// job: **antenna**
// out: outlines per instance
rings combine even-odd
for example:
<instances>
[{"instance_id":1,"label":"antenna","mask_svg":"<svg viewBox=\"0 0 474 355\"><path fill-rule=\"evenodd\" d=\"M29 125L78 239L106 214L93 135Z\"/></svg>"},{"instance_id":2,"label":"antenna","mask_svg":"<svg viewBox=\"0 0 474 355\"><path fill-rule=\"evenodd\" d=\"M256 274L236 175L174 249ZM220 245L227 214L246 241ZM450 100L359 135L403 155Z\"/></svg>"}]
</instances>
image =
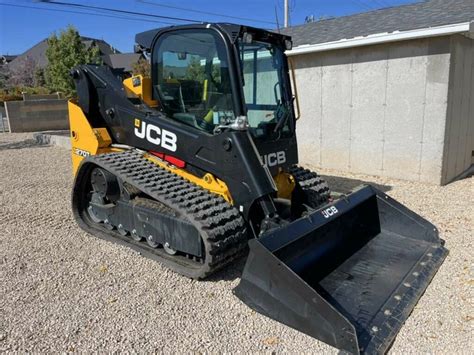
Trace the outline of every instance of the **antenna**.
<instances>
[{"instance_id":1,"label":"antenna","mask_svg":"<svg viewBox=\"0 0 474 355\"><path fill-rule=\"evenodd\" d=\"M284 27L286 28L288 27L289 17L289 5L288 0L284 0Z\"/></svg>"}]
</instances>

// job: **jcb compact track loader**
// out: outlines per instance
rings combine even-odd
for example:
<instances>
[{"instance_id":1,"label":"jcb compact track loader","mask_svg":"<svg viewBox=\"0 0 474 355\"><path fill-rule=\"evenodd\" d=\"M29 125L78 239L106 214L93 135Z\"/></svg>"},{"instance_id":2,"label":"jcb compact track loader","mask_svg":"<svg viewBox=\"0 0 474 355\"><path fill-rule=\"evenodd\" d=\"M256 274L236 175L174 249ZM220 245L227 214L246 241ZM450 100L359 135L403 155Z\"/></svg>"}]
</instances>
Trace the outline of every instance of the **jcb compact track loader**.
<instances>
[{"instance_id":1,"label":"jcb compact track loader","mask_svg":"<svg viewBox=\"0 0 474 355\"><path fill-rule=\"evenodd\" d=\"M147 31L136 36L136 49L150 57L152 77L135 76L122 81L106 66L81 65L71 72L77 88L78 100L69 102L73 168L75 175L72 201L75 218L83 229L101 238L124 244L188 277L201 279L230 263L249 249L247 262L235 294L252 308L263 314L331 345L349 352L382 353L386 351L447 254L434 226L375 188L363 185L351 193L334 200L325 182L315 173L298 166L294 100L285 50L291 49L291 38L251 27L228 24L200 24Z\"/></svg>"}]
</instances>

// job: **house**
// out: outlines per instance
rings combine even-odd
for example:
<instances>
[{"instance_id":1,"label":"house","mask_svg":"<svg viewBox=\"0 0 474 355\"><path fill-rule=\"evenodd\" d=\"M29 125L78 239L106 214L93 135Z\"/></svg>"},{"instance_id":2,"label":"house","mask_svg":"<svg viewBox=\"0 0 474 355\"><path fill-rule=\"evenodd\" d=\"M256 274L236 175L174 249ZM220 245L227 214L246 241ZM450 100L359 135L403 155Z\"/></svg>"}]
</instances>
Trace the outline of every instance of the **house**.
<instances>
[{"instance_id":1,"label":"house","mask_svg":"<svg viewBox=\"0 0 474 355\"><path fill-rule=\"evenodd\" d=\"M322 167L352 172L440 184L446 184L474 167L474 0L428 0L411 4L310 23L281 30L293 38L293 49L287 52L294 68L301 111L297 129L301 160Z\"/></svg>"},{"instance_id":2,"label":"house","mask_svg":"<svg viewBox=\"0 0 474 355\"><path fill-rule=\"evenodd\" d=\"M113 69L121 69L129 73L132 69L132 65L141 58L143 58L143 54L129 53L121 53L109 44L103 40L86 37L81 37L82 41L87 48L98 45L102 61ZM17 56L0 56L0 63L5 63L9 63L10 70L14 70L18 67L24 65L26 59L32 60L37 68L44 68L47 64L46 50L48 46L46 38L26 51L22 54Z\"/></svg>"},{"instance_id":3,"label":"house","mask_svg":"<svg viewBox=\"0 0 474 355\"><path fill-rule=\"evenodd\" d=\"M138 59L144 58L143 54L137 53L120 53L115 54L110 54L102 56L104 63L113 69L121 69L127 72L131 72L134 64L140 60Z\"/></svg>"},{"instance_id":4,"label":"house","mask_svg":"<svg viewBox=\"0 0 474 355\"><path fill-rule=\"evenodd\" d=\"M43 68L47 66L47 62L46 51L48 47L47 39L44 39L23 53L24 54L19 55L9 63L10 70L16 70L18 66L22 66L26 59L33 60L37 68ZM80 37L85 46L88 48L92 46L98 46L101 56L106 56L111 54L120 53L114 48L109 44L103 40L96 39L87 37Z\"/></svg>"},{"instance_id":5,"label":"house","mask_svg":"<svg viewBox=\"0 0 474 355\"><path fill-rule=\"evenodd\" d=\"M16 55L0 55L0 65L4 64L8 64L9 63L17 57Z\"/></svg>"}]
</instances>

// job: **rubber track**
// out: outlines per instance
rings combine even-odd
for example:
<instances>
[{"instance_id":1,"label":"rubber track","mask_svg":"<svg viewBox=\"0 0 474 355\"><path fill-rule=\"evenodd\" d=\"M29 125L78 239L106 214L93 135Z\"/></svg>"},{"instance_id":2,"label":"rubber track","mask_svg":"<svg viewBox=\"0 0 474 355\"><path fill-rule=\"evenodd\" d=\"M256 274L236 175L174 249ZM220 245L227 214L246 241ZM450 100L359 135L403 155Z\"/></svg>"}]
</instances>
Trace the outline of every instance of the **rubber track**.
<instances>
[{"instance_id":1,"label":"rubber track","mask_svg":"<svg viewBox=\"0 0 474 355\"><path fill-rule=\"evenodd\" d=\"M93 164L107 170L125 182L133 186L162 204L174 210L198 229L204 242L205 256L204 261L200 263L188 259L184 256L169 256L161 249L153 249L144 242L133 243L131 236L124 242L124 237L117 241L123 244L128 244L138 250L144 255L160 261L178 273L196 279L201 279L224 267L240 255L246 248L248 239L245 222L238 210L222 198L145 159L142 154L134 150L123 152L97 155L86 158L81 166L81 170L88 165ZM104 234L104 230L98 228L84 218L85 211L81 211L73 207L75 216L81 226L92 234ZM109 237L105 239L111 240L110 236L119 237L119 233L106 231ZM73 197L79 193L83 196L89 191L75 191ZM79 172L77 177L88 178L88 174L84 175ZM79 184L76 182L75 190ZM74 207L78 204L73 202ZM91 227L96 227L91 231Z\"/></svg>"},{"instance_id":2,"label":"rubber track","mask_svg":"<svg viewBox=\"0 0 474 355\"><path fill-rule=\"evenodd\" d=\"M306 202L310 207L315 208L319 207L323 204L327 203L330 197L330 190L326 181L317 174L317 173L301 167L294 165L289 169L289 173L293 176L298 183L302 189L304 193L307 200Z\"/></svg>"}]
</instances>

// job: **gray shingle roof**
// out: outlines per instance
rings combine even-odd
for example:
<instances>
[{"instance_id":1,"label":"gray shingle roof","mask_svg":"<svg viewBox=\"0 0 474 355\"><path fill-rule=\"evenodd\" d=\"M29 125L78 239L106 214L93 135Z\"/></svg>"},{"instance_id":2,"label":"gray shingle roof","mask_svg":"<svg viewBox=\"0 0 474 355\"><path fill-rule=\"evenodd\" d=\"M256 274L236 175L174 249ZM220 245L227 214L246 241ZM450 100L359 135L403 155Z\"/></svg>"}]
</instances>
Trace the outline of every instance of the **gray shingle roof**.
<instances>
[{"instance_id":1,"label":"gray shingle roof","mask_svg":"<svg viewBox=\"0 0 474 355\"><path fill-rule=\"evenodd\" d=\"M26 57L28 57L34 61L36 66L40 68L43 68L47 66L48 60L47 62L46 51L48 46L47 39L44 39L20 55L19 55L9 63L9 67L14 70L18 66L22 66ZM82 42L84 43L86 47L90 47L93 43L98 46L100 51L101 55L106 55L114 53L114 49L106 42L100 39L95 39L87 37L81 37Z\"/></svg>"},{"instance_id":2,"label":"gray shingle roof","mask_svg":"<svg viewBox=\"0 0 474 355\"><path fill-rule=\"evenodd\" d=\"M133 53L123 53L121 54L111 54L102 56L104 63L114 69L123 69L128 72L132 72L132 65L137 62L142 56L141 54Z\"/></svg>"},{"instance_id":3,"label":"gray shingle roof","mask_svg":"<svg viewBox=\"0 0 474 355\"><path fill-rule=\"evenodd\" d=\"M98 46L101 53L101 54L105 55L117 53L121 53L118 50L105 41L101 39L97 39L86 37L81 37L83 42L86 47L87 48L92 47L90 46L94 45Z\"/></svg>"},{"instance_id":4,"label":"gray shingle roof","mask_svg":"<svg viewBox=\"0 0 474 355\"><path fill-rule=\"evenodd\" d=\"M474 0L428 0L402 6L388 8L347 16L310 23L281 30L282 33L292 36L294 45L317 44L368 35L388 32L413 30L418 29L474 21Z\"/></svg>"},{"instance_id":5,"label":"gray shingle roof","mask_svg":"<svg viewBox=\"0 0 474 355\"><path fill-rule=\"evenodd\" d=\"M0 62L2 62L2 61L6 63L8 63L15 59L18 56L16 55L10 55L6 54L8 55L0 55Z\"/></svg>"}]
</instances>

